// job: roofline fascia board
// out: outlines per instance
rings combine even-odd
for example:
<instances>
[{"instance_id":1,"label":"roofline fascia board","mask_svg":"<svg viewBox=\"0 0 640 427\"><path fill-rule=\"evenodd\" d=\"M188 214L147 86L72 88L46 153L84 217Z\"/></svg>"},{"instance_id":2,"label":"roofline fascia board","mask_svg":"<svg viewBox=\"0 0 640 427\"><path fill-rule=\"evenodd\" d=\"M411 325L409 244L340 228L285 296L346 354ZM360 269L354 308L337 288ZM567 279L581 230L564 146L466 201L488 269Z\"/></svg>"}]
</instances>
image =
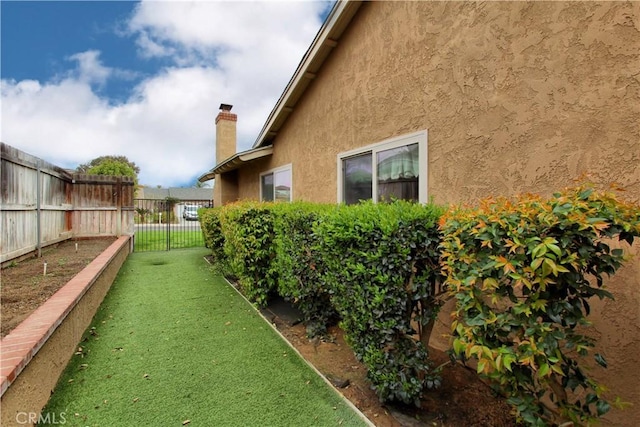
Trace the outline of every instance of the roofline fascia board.
<instances>
[{"instance_id":1,"label":"roofline fascia board","mask_svg":"<svg viewBox=\"0 0 640 427\"><path fill-rule=\"evenodd\" d=\"M198 182L204 183L204 182L212 180L215 178L215 174L214 174L210 171L202 175L198 178Z\"/></svg>"},{"instance_id":2,"label":"roofline fascia board","mask_svg":"<svg viewBox=\"0 0 640 427\"><path fill-rule=\"evenodd\" d=\"M199 183L213 179L218 174L228 172L237 169L243 164L271 155L273 152L273 146L266 146L252 149L238 153L220 163L212 169L198 178Z\"/></svg>"},{"instance_id":3,"label":"roofline fascia board","mask_svg":"<svg viewBox=\"0 0 640 427\"><path fill-rule=\"evenodd\" d=\"M287 105L290 98L295 98L293 94L299 90L305 91L311 76L315 77L317 72L308 70L322 47L328 47L332 49L337 46L340 38L344 29L339 27L338 24L352 19L361 5L363 1L347 0L338 0L319 32L304 56L294 74L267 119L267 120L253 146L253 149L264 145L267 137L274 137L278 131L273 129L274 124L280 121L282 117L289 114L293 109L293 105ZM304 86L300 83L307 79ZM341 32L338 34L333 34L337 31ZM302 94L297 97L299 99Z\"/></svg>"}]
</instances>

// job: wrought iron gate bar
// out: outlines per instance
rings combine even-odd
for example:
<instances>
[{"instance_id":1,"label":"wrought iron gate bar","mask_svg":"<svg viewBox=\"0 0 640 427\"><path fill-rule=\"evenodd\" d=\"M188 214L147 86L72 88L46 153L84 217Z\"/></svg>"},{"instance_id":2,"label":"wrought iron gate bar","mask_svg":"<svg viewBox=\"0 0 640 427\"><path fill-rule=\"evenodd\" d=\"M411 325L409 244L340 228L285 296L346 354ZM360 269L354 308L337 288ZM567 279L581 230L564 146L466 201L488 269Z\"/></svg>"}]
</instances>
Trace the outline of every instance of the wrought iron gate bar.
<instances>
[{"instance_id":1,"label":"wrought iron gate bar","mask_svg":"<svg viewBox=\"0 0 640 427\"><path fill-rule=\"evenodd\" d=\"M152 199L134 199L135 219L134 251L138 252L147 251L166 251L179 248L205 246L198 216L198 208L213 207L213 200L186 200L168 199L164 200Z\"/></svg>"}]
</instances>

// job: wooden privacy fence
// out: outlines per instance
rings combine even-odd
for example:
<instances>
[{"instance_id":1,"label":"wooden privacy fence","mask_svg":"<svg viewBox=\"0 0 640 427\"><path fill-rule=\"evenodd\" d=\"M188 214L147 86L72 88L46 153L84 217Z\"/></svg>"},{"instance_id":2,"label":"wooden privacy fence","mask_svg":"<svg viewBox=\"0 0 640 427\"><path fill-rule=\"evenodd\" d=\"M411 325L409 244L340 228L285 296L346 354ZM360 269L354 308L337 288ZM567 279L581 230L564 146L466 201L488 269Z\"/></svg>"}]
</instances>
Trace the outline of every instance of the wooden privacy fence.
<instances>
[{"instance_id":1,"label":"wooden privacy fence","mask_svg":"<svg viewBox=\"0 0 640 427\"><path fill-rule=\"evenodd\" d=\"M1 263L35 251L39 253L43 247L72 238L129 235L133 234L133 198L135 189L133 179L128 177L75 174L1 142L0 183L0 211Z\"/></svg>"}]
</instances>

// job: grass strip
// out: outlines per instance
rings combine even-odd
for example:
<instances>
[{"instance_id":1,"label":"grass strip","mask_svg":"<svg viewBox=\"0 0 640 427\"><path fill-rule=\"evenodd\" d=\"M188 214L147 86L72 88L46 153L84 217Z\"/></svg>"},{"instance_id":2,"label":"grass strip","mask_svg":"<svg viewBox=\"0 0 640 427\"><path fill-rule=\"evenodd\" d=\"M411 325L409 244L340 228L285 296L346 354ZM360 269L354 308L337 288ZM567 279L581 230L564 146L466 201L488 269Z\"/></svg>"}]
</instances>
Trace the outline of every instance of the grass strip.
<instances>
[{"instance_id":1,"label":"grass strip","mask_svg":"<svg viewBox=\"0 0 640 427\"><path fill-rule=\"evenodd\" d=\"M173 249L179 249L196 247L200 247L204 246L204 238L201 230L171 230L168 234L167 230L146 230L142 230L136 231L134 247L134 252L166 250L168 244Z\"/></svg>"},{"instance_id":2,"label":"grass strip","mask_svg":"<svg viewBox=\"0 0 640 427\"><path fill-rule=\"evenodd\" d=\"M363 421L277 334L221 277L215 276L203 258L208 252L205 248L178 251L130 254L58 384L43 414L64 414L65 425L100 426L134 425L139 426L254 426L366 425Z\"/></svg>"}]
</instances>

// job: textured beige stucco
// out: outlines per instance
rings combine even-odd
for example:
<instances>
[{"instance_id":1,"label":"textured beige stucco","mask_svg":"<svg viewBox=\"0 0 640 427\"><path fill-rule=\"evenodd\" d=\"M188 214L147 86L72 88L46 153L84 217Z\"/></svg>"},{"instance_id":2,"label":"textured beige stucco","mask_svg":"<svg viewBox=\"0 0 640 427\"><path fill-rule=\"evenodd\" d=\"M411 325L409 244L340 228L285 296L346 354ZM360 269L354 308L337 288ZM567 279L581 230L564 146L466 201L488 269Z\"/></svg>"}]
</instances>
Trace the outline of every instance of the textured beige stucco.
<instances>
[{"instance_id":1,"label":"textured beige stucco","mask_svg":"<svg viewBox=\"0 0 640 427\"><path fill-rule=\"evenodd\" d=\"M597 181L622 183L633 198L640 201L640 65L640 3L550 2L373 2L363 6L276 139L270 168L293 162L293 198L335 202L337 191L336 153L427 128L429 135L429 193L438 202L474 201L490 194L512 194L526 191L550 193L588 172ZM239 198L258 198L256 185L241 188Z\"/></svg>"},{"instance_id":2,"label":"textured beige stucco","mask_svg":"<svg viewBox=\"0 0 640 427\"><path fill-rule=\"evenodd\" d=\"M627 198L640 202L640 3L619 2L365 2L277 136L272 158L250 164L238 173L238 199L259 198L258 176L261 171L292 163L293 199L335 203L337 199L337 153L421 130L428 130L428 191L437 203L474 202L487 196L532 192L547 195L571 184L586 173L595 183L618 183L627 189ZM592 317L600 344L609 361L609 370L593 373L610 387L612 393L635 405L624 411L613 411L604 420L611 425L640 425L640 383L636 371L640 364L639 263L638 256L608 283L617 300L596 305ZM445 324L436 333L446 332Z\"/></svg>"},{"instance_id":3,"label":"textured beige stucco","mask_svg":"<svg viewBox=\"0 0 640 427\"><path fill-rule=\"evenodd\" d=\"M238 172L235 170L222 174L215 175L215 182L213 194L215 206L219 206L239 200L238 199Z\"/></svg>"},{"instance_id":4,"label":"textured beige stucco","mask_svg":"<svg viewBox=\"0 0 640 427\"><path fill-rule=\"evenodd\" d=\"M591 305L593 325L589 327L589 335L597 339L597 345L594 351L604 355L608 363L608 369L601 369L592 361L590 371L598 381L607 386L610 391L605 395L613 401L618 395L622 401L632 403L632 407L622 411L614 410L611 415L606 417L607 425L620 426L640 426L640 377L638 373L640 362L640 242L636 242L630 252L628 244L612 245L612 247L620 247L634 256L607 284L607 289L614 295L615 300L594 300Z\"/></svg>"}]
</instances>

